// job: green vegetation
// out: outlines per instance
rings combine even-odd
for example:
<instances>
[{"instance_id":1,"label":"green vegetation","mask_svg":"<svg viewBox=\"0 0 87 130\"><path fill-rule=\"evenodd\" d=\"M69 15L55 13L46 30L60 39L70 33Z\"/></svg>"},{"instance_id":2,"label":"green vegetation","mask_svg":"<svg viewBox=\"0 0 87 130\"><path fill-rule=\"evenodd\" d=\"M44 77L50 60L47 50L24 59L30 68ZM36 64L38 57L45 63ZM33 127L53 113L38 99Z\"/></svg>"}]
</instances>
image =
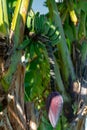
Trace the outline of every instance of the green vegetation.
<instances>
[{"instance_id":1,"label":"green vegetation","mask_svg":"<svg viewBox=\"0 0 87 130\"><path fill-rule=\"evenodd\" d=\"M37 13L33 12L32 7L33 0L29 1L30 0L0 0L0 86L0 90L4 91L6 95L9 91L13 80L13 78L18 66L18 64L24 64L25 68L24 91L24 99L25 103L30 102L34 103L35 115L38 120L37 122L38 130L53 130L53 129L48 119L46 108L46 100L48 96L52 90L50 86L50 69L49 58L47 48L47 46L51 46L53 57L55 78L55 88L62 96L64 100L63 110L60 117L55 130L83 130L85 122L81 124L81 121L85 120L87 113L85 109L87 102L85 98L82 97L83 93L81 89L84 85L83 81L87 81L86 71L87 61L87 22L86 24L87 16L87 1L83 0L65 0L61 3L55 3L55 0L46 0L45 5L49 10L48 14L42 15L38 11ZM5 63L1 60L5 57L1 52L3 46L9 48L7 54L5 53L7 57L7 61ZM21 57L24 56L26 60L22 63L21 62ZM0 112L4 108L0 101ZM85 114L79 113L77 112L81 110L85 110ZM2 64L4 64L4 72L2 71L3 69ZM5 70L5 67L8 62L8 66ZM83 101L83 105L81 107L81 101ZM83 96L87 97L87 93ZM73 126L74 122L76 124ZM81 128L78 127L81 126Z\"/></svg>"}]
</instances>

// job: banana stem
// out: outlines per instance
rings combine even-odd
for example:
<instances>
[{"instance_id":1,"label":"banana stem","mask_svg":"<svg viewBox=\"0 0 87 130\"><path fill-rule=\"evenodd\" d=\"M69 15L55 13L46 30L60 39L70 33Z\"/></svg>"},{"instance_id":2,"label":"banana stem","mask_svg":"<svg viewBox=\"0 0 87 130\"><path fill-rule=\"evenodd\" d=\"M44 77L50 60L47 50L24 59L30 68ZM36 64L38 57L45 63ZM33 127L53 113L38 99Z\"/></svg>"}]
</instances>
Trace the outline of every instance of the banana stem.
<instances>
[{"instance_id":1,"label":"banana stem","mask_svg":"<svg viewBox=\"0 0 87 130\"><path fill-rule=\"evenodd\" d=\"M48 53L49 62L50 66L50 84L52 91L55 91L56 89L55 85L55 81L56 81L58 88L59 91L62 95L65 102L69 102L70 100L70 98L67 98L70 96L68 95L67 94L64 87L61 77L60 73L59 66L54 55L52 51L52 47L51 47L50 43L46 45L46 49Z\"/></svg>"},{"instance_id":2,"label":"banana stem","mask_svg":"<svg viewBox=\"0 0 87 130\"><path fill-rule=\"evenodd\" d=\"M56 0L47 0L47 2L49 9L50 16L53 21L54 25L57 27L58 27L61 37L61 43L58 44L58 48L60 56L59 59L60 57L61 65L62 65L61 68L62 76L65 83L65 86L69 86L69 80L70 78L71 82L75 80L75 75L73 66L70 56L67 46L65 37L62 24L59 14L55 1ZM51 13L50 11L51 9Z\"/></svg>"},{"instance_id":3,"label":"banana stem","mask_svg":"<svg viewBox=\"0 0 87 130\"><path fill-rule=\"evenodd\" d=\"M50 84L52 91L56 91L55 84L55 77L56 79L55 74L55 69L54 71L55 67L55 63L53 58L53 54L52 47L50 43L49 42L46 46L46 47L48 54L49 61L50 67Z\"/></svg>"},{"instance_id":4,"label":"banana stem","mask_svg":"<svg viewBox=\"0 0 87 130\"><path fill-rule=\"evenodd\" d=\"M86 18L87 14L83 11L81 9L80 16L80 20L78 32L78 39L80 40L84 38L85 36L86 38Z\"/></svg>"}]
</instances>

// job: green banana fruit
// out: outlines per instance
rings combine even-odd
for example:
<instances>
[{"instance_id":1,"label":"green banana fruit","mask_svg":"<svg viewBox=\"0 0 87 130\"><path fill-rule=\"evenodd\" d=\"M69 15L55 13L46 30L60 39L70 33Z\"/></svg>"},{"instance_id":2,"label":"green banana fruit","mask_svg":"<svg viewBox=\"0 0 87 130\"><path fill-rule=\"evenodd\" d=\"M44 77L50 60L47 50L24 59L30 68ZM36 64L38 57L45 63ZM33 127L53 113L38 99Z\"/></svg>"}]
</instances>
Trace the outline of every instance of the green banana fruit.
<instances>
[{"instance_id":1,"label":"green banana fruit","mask_svg":"<svg viewBox=\"0 0 87 130\"><path fill-rule=\"evenodd\" d=\"M58 37L59 39L59 35L60 35L58 31L56 30L55 32L50 38L51 41L55 41Z\"/></svg>"},{"instance_id":2,"label":"green banana fruit","mask_svg":"<svg viewBox=\"0 0 87 130\"><path fill-rule=\"evenodd\" d=\"M40 15L39 18L39 23L40 33L43 33L44 31L44 26L46 19L45 15Z\"/></svg>"},{"instance_id":3,"label":"green banana fruit","mask_svg":"<svg viewBox=\"0 0 87 130\"><path fill-rule=\"evenodd\" d=\"M51 25L48 33L47 36L51 37L53 34L54 36L54 34L56 30L54 25Z\"/></svg>"},{"instance_id":4,"label":"green banana fruit","mask_svg":"<svg viewBox=\"0 0 87 130\"><path fill-rule=\"evenodd\" d=\"M44 30L43 34L47 36L49 32L50 28L50 24L47 20L44 25Z\"/></svg>"},{"instance_id":5,"label":"green banana fruit","mask_svg":"<svg viewBox=\"0 0 87 130\"><path fill-rule=\"evenodd\" d=\"M40 33L39 25L40 23L39 17L39 13L36 13L35 17L34 18L34 26L35 32L36 34Z\"/></svg>"}]
</instances>

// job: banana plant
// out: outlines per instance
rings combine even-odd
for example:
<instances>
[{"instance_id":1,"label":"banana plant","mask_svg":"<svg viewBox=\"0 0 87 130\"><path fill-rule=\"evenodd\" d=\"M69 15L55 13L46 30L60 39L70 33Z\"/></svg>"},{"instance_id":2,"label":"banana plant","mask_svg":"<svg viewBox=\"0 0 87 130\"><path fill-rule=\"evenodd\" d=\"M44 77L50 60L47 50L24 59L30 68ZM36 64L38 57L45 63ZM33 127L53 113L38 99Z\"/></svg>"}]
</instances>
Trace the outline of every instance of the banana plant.
<instances>
[{"instance_id":1,"label":"banana plant","mask_svg":"<svg viewBox=\"0 0 87 130\"><path fill-rule=\"evenodd\" d=\"M86 31L86 17L87 7L86 9L87 2L84 0L84 3L82 0L76 1L78 0L66 0L56 3L55 0L47 0L45 3L49 10L49 13L41 16L39 12L35 13L31 7L33 0L11 0L13 1L0 0L0 111L3 113L0 113L0 122L2 122L0 128L4 127L5 128L21 130L28 129L33 129L33 125L36 130L51 130L55 129L56 130L60 129L64 130L68 129L70 130L77 129L82 130L84 126L86 130L86 103L87 105L86 96L86 91L83 89L86 88L86 62L87 58ZM8 123L4 123L3 116L7 122ZM25 59L21 62L21 57Z\"/></svg>"}]
</instances>

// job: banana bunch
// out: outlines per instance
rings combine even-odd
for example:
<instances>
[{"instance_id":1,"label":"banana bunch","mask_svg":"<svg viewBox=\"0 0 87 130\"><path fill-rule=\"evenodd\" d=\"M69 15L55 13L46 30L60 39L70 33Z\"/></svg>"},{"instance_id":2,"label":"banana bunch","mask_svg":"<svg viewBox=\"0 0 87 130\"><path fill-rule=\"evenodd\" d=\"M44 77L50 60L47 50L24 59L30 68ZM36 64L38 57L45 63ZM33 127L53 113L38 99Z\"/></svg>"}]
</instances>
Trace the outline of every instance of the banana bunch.
<instances>
[{"instance_id":1,"label":"banana bunch","mask_svg":"<svg viewBox=\"0 0 87 130\"><path fill-rule=\"evenodd\" d=\"M49 21L48 20L46 16L45 15L41 15L38 13L37 13L31 18L31 22L29 21L31 24L30 28L29 26L31 32L33 32L37 35L40 35L48 39L53 46L57 44L58 44L58 43L60 39L61 38L59 33L58 28L57 28Z\"/></svg>"}]
</instances>

